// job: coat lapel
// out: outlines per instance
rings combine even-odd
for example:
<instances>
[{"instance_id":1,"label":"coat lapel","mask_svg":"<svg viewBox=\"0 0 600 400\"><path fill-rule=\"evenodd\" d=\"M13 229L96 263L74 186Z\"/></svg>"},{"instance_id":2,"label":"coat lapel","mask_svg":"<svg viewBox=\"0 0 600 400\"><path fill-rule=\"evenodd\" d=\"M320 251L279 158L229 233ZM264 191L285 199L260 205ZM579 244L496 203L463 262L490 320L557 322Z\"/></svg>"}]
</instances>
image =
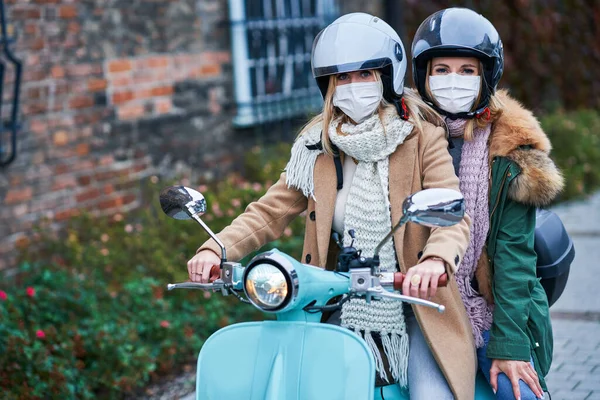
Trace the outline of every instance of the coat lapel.
<instances>
[{"instance_id":1,"label":"coat lapel","mask_svg":"<svg viewBox=\"0 0 600 400\"><path fill-rule=\"evenodd\" d=\"M325 267L330 240L337 189L335 165L332 157L325 154L318 155L315 165L314 180L315 214L319 263L321 267Z\"/></svg>"},{"instance_id":2,"label":"coat lapel","mask_svg":"<svg viewBox=\"0 0 600 400\"><path fill-rule=\"evenodd\" d=\"M389 172L389 182L390 194L391 214L392 222L394 226L398 223L403 214L402 207L405 198L412 193L413 179L414 179L415 163L419 157L417 145L418 141L417 135L411 135L397 149L390 157ZM404 261L403 255L405 226L403 226L394 233L394 242L397 258L399 260L401 271L406 272L407 267L403 265Z\"/></svg>"}]
</instances>

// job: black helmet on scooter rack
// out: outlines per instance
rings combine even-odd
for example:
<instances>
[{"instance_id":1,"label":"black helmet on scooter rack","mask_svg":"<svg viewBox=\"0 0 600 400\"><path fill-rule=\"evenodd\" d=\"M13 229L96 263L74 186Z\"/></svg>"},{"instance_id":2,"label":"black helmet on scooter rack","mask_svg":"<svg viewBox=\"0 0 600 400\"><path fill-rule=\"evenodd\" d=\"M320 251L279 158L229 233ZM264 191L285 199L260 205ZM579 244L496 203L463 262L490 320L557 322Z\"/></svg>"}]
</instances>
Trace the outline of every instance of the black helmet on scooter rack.
<instances>
[{"instance_id":1,"label":"black helmet on scooter rack","mask_svg":"<svg viewBox=\"0 0 600 400\"><path fill-rule=\"evenodd\" d=\"M504 61L503 52L503 46L497 31L490 21L481 15L467 8L449 8L437 12L425 19L419 27L413 40L412 50L413 77L417 89L424 100L439 112L445 115L451 115L461 118L472 118L482 114L488 106L490 97L495 91L503 72ZM451 114L439 108L426 92L427 69L429 61L435 57L474 57L481 61L483 68L482 74L484 81L482 85L480 98L473 111L456 114Z\"/></svg>"},{"instance_id":2,"label":"black helmet on scooter rack","mask_svg":"<svg viewBox=\"0 0 600 400\"><path fill-rule=\"evenodd\" d=\"M326 96L330 75L361 70L376 69L381 72L384 99L398 107L403 93L404 79L407 67L406 54L402 43L397 33L385 22L379 18L365 13L350 13L337 19L318 34L313 43L311 58L312 71L323 97Z\"/></svg>"}]
</instances>

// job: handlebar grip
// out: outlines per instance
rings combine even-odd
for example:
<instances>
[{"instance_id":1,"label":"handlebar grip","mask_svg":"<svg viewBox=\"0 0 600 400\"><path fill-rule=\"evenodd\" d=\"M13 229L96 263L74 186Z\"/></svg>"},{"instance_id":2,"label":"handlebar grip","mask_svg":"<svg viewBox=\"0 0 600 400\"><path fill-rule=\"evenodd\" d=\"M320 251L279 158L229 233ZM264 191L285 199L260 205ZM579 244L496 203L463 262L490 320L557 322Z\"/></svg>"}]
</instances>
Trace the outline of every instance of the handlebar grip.
<instances>
[{"instance_id":1,"label":"handlebar grip","mask_svg":"<svg viewBox=\"0 0 600 400\"><path fill-rule=\"evenodd\" d=\"M396 272L395 274L394 272L394 277L393 288L396 290L401 290L402 288L402 284L404 280L405 276L405 274L401 272ZM448 282L448 276L445 272L444 274L440 275L438 282L438 287L443 287L447 286Z\"/></svg>"},{"instance_id":2,"label":"handlebar grip","mask_svg":"<svg viewBox=\"0 0 600 400\"><path fill-rule=\"evenodd\" d=\"M209 282L213 282L221 277L221 270L219 265L215 265L211 268L209 276Z\"/></svg>"}]
</instances>

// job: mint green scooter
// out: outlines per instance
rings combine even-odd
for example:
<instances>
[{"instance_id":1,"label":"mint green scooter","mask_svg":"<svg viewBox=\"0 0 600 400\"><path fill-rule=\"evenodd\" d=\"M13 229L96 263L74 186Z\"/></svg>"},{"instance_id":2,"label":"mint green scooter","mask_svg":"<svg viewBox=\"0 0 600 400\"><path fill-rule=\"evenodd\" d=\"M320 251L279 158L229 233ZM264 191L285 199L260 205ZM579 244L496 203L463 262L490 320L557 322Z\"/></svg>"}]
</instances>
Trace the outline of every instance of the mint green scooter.
<instances>
[{"instance_id":1,"label":"mint green scooter","mask_svg":"<svg viewBox=\"0 0 600 400\"><path fill-rule=\"evenodd\" d=\"M276 315L276 321L239 323L221 329L208 338L200 352L197 365L196 398L220 400L236 399L266 400L361 399L409 400L409 394L395 385L375 388L375 363L372 355L363 339L350 330L338 326L320 323L322 312L334 310L351 297L360 296L371 302L384 297L437 309L442 314L444 306L428 301L399 294L394 291L400 288L403 277L401 273L383 273L379 271L379 250L392 236L394 231L408 221L431 227L455 225L464 216L464 200L460 193L446 189L427 189L408 197L403 204L403 217L377 248L373 257L365 257L351 246L342 249L336 271L328 271L302 263L275 249L257 255L246 266L226 260L226 249L218 238L200 218L206 211L206 202L201 193L189 188L178 186L166 188L160 195L161 208L168 216L178 219L192 219L198 222L221 247L220 278L209 284L187 282L167 285L169 290L180 288L218 291L225 295L233 295L267 313ZM484 377L478 375L476 399L491 399L495 398ZM328 300L341 295L339 303L328 305Z\"/></svg>"}]
</instances>

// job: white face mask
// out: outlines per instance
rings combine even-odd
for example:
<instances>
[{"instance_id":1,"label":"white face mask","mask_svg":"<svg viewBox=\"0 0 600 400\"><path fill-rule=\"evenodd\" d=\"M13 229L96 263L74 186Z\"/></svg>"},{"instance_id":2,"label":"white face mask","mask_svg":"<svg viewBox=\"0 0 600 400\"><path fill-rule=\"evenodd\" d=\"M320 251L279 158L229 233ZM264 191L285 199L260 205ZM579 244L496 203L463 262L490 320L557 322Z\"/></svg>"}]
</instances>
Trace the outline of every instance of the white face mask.
<instances>
[{"instance_id":1,"label":"white face mask","mask_svg":"<svg viewBox=\"0 0 600 400\"><path fill-rule=\"evenodd\" d=\"M429 85L432 93L441 109L451 114L455 114L470 111L473 105L475 100L479 94L481 77L479 76L467 76L459 75L455 73L444 75L429 76Z\"/></svg>"},{"instance_id":2,"label":"white face mask","mask_svg":"<svg viewBox=\"0 0 600 400\"><path fill-rule=\"evenodd\" d=\"M377 109L382 99L383 91L382 84L378 81L370 82L353 83L337 86L333 98L333 104L341 110L356 123L360 123L373 114Z\"/></svg>"}]
</instances>

